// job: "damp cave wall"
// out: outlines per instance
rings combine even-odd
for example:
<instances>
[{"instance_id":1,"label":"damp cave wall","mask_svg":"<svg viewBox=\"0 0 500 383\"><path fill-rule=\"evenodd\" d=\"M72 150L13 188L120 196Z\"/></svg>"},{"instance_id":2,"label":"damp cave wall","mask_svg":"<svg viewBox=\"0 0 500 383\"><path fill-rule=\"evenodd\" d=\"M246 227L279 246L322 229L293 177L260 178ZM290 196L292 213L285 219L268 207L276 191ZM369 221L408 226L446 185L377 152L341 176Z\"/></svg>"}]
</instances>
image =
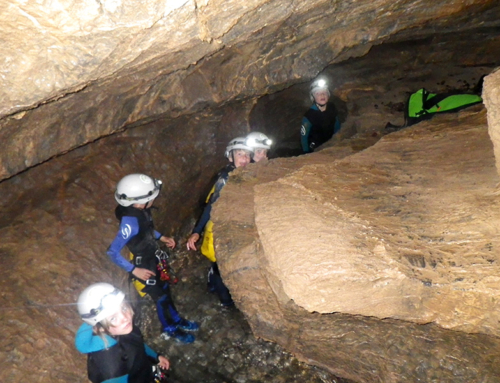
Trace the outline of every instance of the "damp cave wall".
<instances>
[{"instance_id":1,"label":"damp cave wall","mask_svg":"<svg viewBox=\"0 0 500 383\"><path fill-rule=\"evenodd\" d=\"M385 133L385 122L402 122L401 106L408 92L422 86L435 91L454 89L471 90L480 76L498 66L498 28L480 28L464 34L447 33L413 40L402 37L391 44L381 44L372 48L367 44L351 55L363 56L351 59L348 52L338 64L327 66L329 58L309 70L304 78L268 90L266 95L248 96L214 106L202 100L187 116L164 113L134 122L126 116L135 106L128 96L105 95L109 82L101 85L103 105L94 104L94 93L82 91L58 102L51 102L2 121L2 131L31 128L37 139L16 137L12 150L22 147L30 150L27 156L21 151L10 156L23 159L22 166L12 167L11 177L0 183L2 201L1 260L10 271L3 281L2 307L11 307L15 301L34 306L73 302L83 287L98 280L112 281L120 285L124 283L123 273L111 268L104 251L115 232L113 189L119 177L130 172L143 171L162 179L166 183L158 203L159 211L157 223L167 233L181 239L188 233L200 211L202 202L218 169L224 165L223 150L229 139L256 128L270 134L278 143L274 155L296 153L301 116L309 105L308 90L310 78L322 71L331 81L332 92L346 121L340 137L369 136L372 143ZM73 348L72 339L79 320L71 308L39 309L1 312L6 334L0 356L2 365L10 365L0 375L0 381L24 381L28 370L48 382L83 381L84 362ZM94 133L92 124L105 126L114 117L123 132L103 131L99 140ZM54 139L65 143L65 135L77 137L78 145L90 141L87 145L74 149L75 145L63 146L52 152ZM103 107L112 110L116 104L123 107L117 114L99 117ZM85 113L78 113L76 106L88 103L89 107ZM34 151L53 154L31 160ZM39 358L40 365L28 368L34 358ZM36 131L48 121L48 129ZM33 270L37 270L39 278L33 279ZM67 120L75 123L70 130Z\"/></svg>"},{"instance_id":2,"label":"damp cave wall","mask_svg":"<svg viewBox=\"0 0 500 383\"><path fill-rule=\"evenodd\" d=\"M227 2L178 0L174 3L157 0L148 0L140 13L135 12L134 0L126 0L120 8L104 6L99 14L98 9L75 6L68 0L53 16L57 16L55 25L50 19L51 11L36 3L7 7L4 15L6 30L5 68L1 97L0 139L9 142L9 151L0 154L0 177L4 179L55 156L104 136L156 120L194 114L208 107L218 107L233 101L248 101L309 81L330 64L344 62L350 58L363 56L373 46L389 41L408 41L449 33L467 32L471 42L478 28L498 28L500 8L495 1L461 1L425 3L414 1L384 2L350 2L315 0L301 2L268 0L234 1L231 6L223 6ZM18 34L7 32L16 30L23 31ZM27 10L34 16L26 18ZM164 10L158 15L155 10Z\"/></svg>"},{"instance_id":3,"label":"damp cave wall","mask_svg":"<svg viewBox=\"0 0 500 383\"><path fill-rule=\"evenodd\" d=\"M500 50L500 32L498 28L477 29L472 33L444 33L415 40L401 41L391 41L372 47L365 55L328 66L317 75L328 80L332 95L331 100L337 109L342 126L341 131L331 142L355 136L371 135L380 137L393 131L385 128L388 123L400 127L405 126L405 107L410 94L422 88L434 93L452 93L457 92L481 94L482 79L499 65L498 54ZM252 130L259 130L274 136L276 140L275 156L301 153L300 142L300 130L302 115L310 106L309 90L310 82L292 86L282 91L260 97L249 115L249 123Z\"/></svg>"}]
</instances>

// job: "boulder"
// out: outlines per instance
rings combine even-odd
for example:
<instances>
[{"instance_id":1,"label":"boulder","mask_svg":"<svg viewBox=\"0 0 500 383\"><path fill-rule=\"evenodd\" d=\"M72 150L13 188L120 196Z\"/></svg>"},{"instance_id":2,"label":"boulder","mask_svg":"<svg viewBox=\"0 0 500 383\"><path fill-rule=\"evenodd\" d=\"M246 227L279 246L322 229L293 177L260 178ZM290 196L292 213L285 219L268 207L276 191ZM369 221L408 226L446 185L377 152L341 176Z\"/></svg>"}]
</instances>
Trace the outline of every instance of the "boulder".
<instances>
[{"instance_id":1,"label":"boulder","mask_svg":"<svg viewBox=\"0 0 500 383\"><path fill-rule=\"evenodd\" d=\"M361 382L440 381L467 382L488 380L500 376L500 368L494 363L500 352L499 327L500 269L497 254L500 217L496 188L498 177L484 107L476 106L460 113L437 116L431 120L386 136L370 148L356 153L347 146L334 146L309 155L287 159L277 159L233 172L213 211L217 258L222 274L240 309L244 312L256 335L279 343L306 361L327 368L336 375Z\"/></svg>"}]
</instances>

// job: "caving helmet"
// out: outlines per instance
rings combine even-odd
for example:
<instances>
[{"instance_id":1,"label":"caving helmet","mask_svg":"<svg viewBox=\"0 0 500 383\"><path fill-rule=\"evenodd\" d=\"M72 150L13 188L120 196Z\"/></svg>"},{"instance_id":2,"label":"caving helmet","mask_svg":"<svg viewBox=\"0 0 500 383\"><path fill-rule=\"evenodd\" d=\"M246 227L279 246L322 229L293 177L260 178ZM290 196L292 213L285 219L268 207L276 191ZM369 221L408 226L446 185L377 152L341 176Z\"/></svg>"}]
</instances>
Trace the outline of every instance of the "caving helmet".
<instances>
[{"instance_id":1,"label":"caving helmet","mask_svg":"<svg viewBox=\"0 0 500 383\"><path fill-rule=\"evenodd\" d=\"M106 283L96 283L86 288L80 295L77 302L78 311L83 321L93 326L100 322L104 319L117 312L125 298L125 294L121 291L110 284Z\"/></svg>"},{"instance_id":2,"label":"caving helmet","mask_svg":"<svg viewBox=\"0 0 500 383\"><path fill-rule=\"evenodd\" d=\"M146 175L142 174L131 174L124 177L118 182L115 194L116 201L121 205L127 207L136 203L141 204L145 204L157 197L161 189L162 182Z\"/></svg>"},{"instance_id":3,"label":"caving helmet","mask_svg":"<svg viewBox=\"0 0 500 383\"><path fill-rule=\"evenodd\" d=\"M225 157L229 159L232 151L240 149L240 150L244 150L249 151L252 156L254 151L253 147L247 145L246 142L246 138L244 137L238 137L231 140L226 148L225 155Z\"/></svg>"},{"instance_id":4,"label":"caving helmet","mask_svg":"<svg viewBox=\"0 0 500 383\"><path fill-rule=\"evenodd\" d=\"M251 147L254 149L258 149L260 148L269 150L270 149L273 142L265 134L258 132L252 132L247 135L247 136L245 141L246 145Z\"/></svg>"},{"instance_id":5,"label":"caving helmet","mask_svg":"<svg viewBox=\"0 0 500 383\"><path fill-rule=\"evenodd\" d=\"M315 102L314 98L314 94L317 92L322 90L327 92L327 93L329 97L331 96L330 91L328 88L328 84L324 78L318 78L311 84L310 91L310 97L312 102Z\"/></svg>"}]
</instances>

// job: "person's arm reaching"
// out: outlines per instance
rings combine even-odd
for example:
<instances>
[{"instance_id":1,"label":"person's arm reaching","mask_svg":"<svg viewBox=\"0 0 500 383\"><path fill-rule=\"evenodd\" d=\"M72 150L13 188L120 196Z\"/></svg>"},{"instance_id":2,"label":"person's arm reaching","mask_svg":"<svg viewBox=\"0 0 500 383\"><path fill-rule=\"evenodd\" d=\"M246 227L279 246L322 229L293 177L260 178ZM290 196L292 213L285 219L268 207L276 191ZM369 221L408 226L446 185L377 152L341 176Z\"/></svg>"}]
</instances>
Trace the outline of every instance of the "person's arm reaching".
<instances>
[{"instance_id":1,"label":"person's arm reaching","mask_svg":"<svg viewBox=\"0 0 500 383\"><path fill-rule=\"evenodd\" d=\"M220 192L226 183L228 176L227 172L221 175L216 182L210 195L209 195L207 204L204 209L201 216L187 241L187 250L196 250L196 243L199 239L203 230L210 219L212 204L220 197Z\"/></svg>"}]
</instances>

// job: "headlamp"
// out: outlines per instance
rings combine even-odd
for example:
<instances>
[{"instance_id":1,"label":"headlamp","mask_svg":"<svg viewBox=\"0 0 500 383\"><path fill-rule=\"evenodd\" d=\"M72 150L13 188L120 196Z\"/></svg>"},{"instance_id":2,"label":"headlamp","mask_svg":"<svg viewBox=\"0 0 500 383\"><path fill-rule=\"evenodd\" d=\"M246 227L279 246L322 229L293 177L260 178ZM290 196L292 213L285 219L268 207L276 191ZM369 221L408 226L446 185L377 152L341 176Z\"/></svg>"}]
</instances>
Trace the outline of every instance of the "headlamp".
<instances>
[{"instance_id":1,"label":"headlamp","mask_svg":"<svg viewBox=\"0 0 500 383\"><path fill-rule=\"evenodd\" d=\"M272 145L272 140L268 138L259 140L253 137L251 137L246 140L246 145L252 147L253 147L258 144L260 144L270 146Z\"/></svg>"},{"instance_id":2,"label":"headlamp","mask_svg":"<svg viewBox=\"0 0 500 383\"><path fill-rule=\"evenodd\" d=\"M317 82L317 87L322 87L320 88L326 87L326 81L323 79L319 79Z\"/></svg>"}]
</instances>

